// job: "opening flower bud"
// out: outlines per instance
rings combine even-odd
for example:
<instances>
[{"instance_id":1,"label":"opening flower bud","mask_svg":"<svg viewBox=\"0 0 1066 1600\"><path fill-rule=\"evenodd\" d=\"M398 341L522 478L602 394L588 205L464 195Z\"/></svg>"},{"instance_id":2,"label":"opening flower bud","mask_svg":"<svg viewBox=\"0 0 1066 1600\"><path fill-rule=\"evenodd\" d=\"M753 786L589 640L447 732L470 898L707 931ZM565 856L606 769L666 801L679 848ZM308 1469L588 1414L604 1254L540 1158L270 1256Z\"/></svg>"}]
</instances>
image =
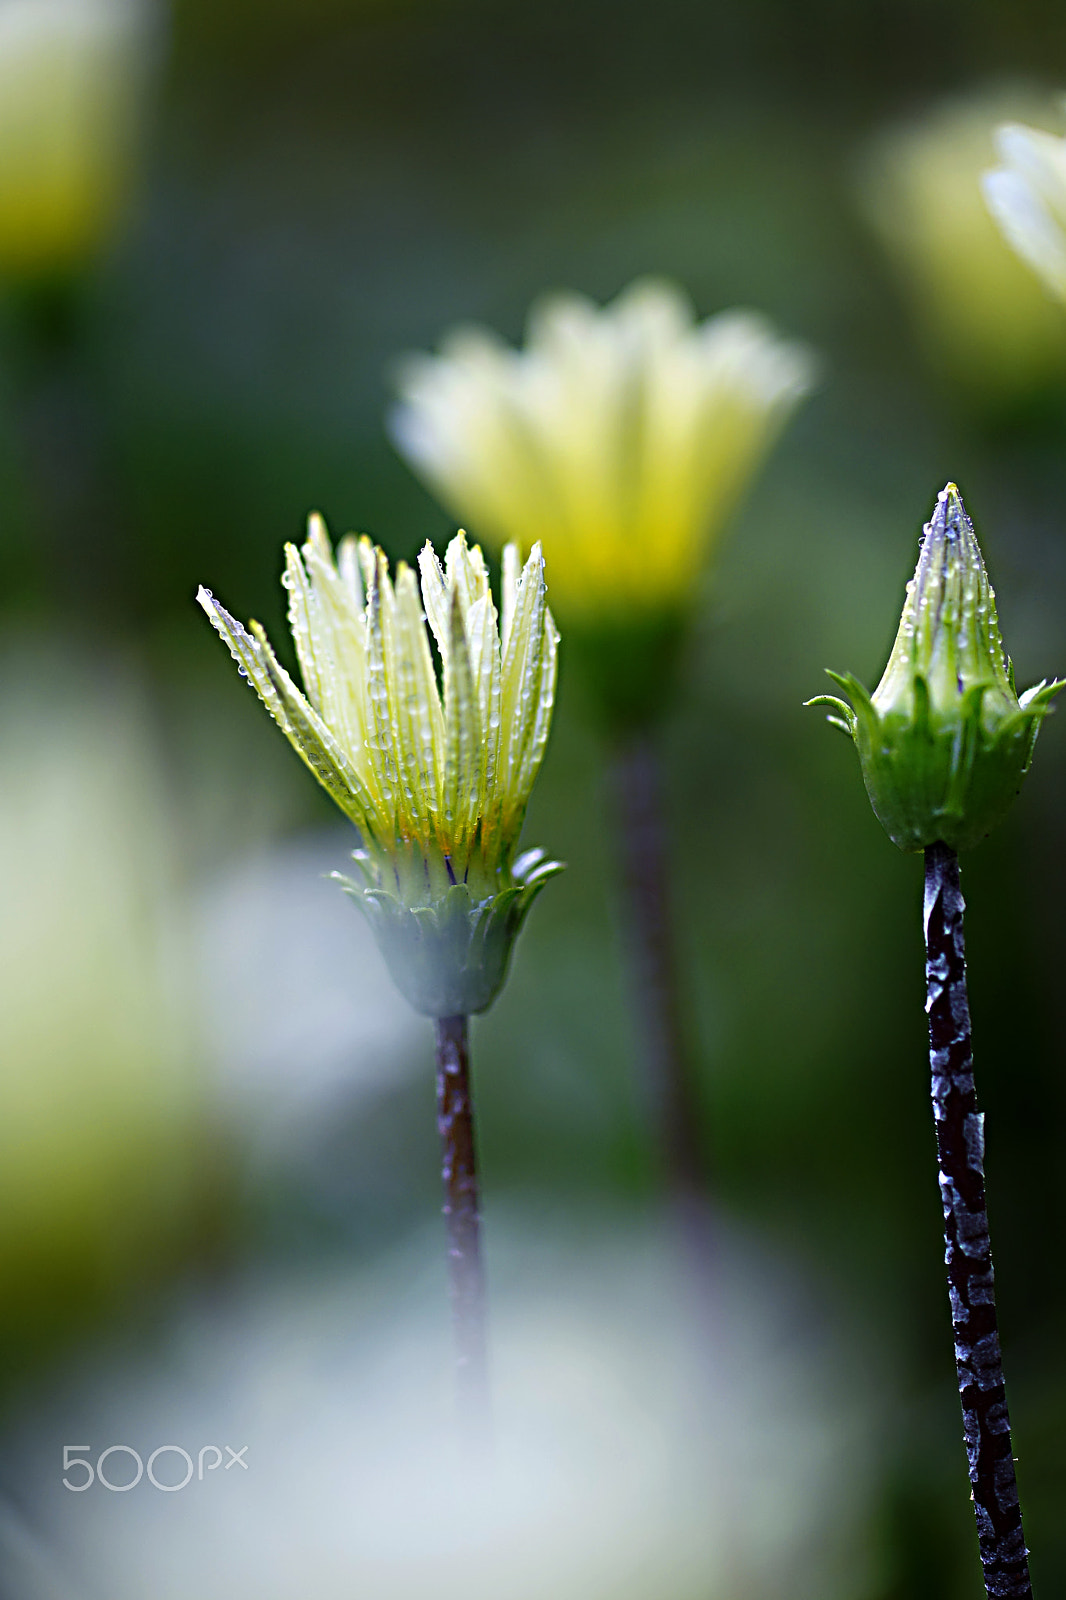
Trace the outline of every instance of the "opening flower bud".
<instances>
[{"instance_id":1,"label":"opening flower bud","mask_svg":"<svg viewBox=\"0 0 1066 1600\"><path fill-rule=\"evenodd\" d=\"M1039 727L1063 681L1040 683L1018 697L1011 664L1001 641L993 592L971 522L956 485L949 483L939 495L932 519L924 528L917 569L910 583L897 636L884 675L872 696L852 674L828 673L849 697L819 696L807 704L825 704L833 710L828 720L848 733L856 745L869 798L878 818L897 847L914 852L940 840L957 851L977 844L1006 814L1030 765Z\"/></svg>"},{"instance_id":2,"label":"opening flower bud","mask_svg":"<svg viewBox=\"0 0 1066 1600\"><path fill-rule=\"evenodd\" d=\"M322 520L313 515L302 551L289 545L284 583L289 595L289 620L306 692L302 692L279 663L258 623L248 632L203 588L197 599L264 705L314 775L361 833L354 879L333 874L369 919L393 980L414 1009L432 1017L453 1017L487 1009L503 983L515 938L545 881L563 868L538 849L516 854L522 822L548 738L554 701L558 636L547 602L542 554L536 543L523 568L514 545L503 552L501 606L495 605L482 552L460 533L450 542L443 567L428 545L419 559L419 577L402 561L391 577L385 555L367 539L343 539L335 557ZM438 648L439 676L432 654L430 635Z\"/></svg>"}]
</instances>

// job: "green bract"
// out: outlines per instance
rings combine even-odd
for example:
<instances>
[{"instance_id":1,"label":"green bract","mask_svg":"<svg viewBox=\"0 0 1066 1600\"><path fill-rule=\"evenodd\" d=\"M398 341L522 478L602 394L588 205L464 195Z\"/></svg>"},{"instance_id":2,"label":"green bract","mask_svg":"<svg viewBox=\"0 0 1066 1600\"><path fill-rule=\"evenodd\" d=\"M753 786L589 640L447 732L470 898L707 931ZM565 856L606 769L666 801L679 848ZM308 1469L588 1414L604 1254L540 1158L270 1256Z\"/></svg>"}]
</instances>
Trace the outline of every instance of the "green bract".
<instances>
[{"instance_id":1,"label":"green bract","mask_svg":"<svg viewBox=\"0 0 1066 1600\"><path fill-rule=\"evenodd\" d=\"M895 844L909 852L940 841L959 851L977 844L1007 812L1029 767L1039 727L1063 681L1042 682L1018 697L1011 664L1001 642L993 593L973 528L955 484L949 484L940 494L931 522L925 526L916 573L910 583L898 632L884 675L872 696L852 674L828 673L849 696L850 704L831 696L819 696L807 704L828 704L836 714L827 719L854 739L873 810Z\"/></svg>"},{"instance_id":2,"label":"green bract","mask_svg":"<svg viewBox=\"0 0 1066 1600\"><path fill-rule=\"evenodd\" d=\"M554 697L558 635L547 604L539 544L521 570L516 546L504 550L500 625L481 551L459 533L449 546L443 568L428 543L419 559L421 583L402 561L392 582L385 557L367 538L342 540L335 561L321 518L312 517L302 552L289 545L283 582L289 592L289 620L307 694L302 694L275 657L261 627L253 621L250 635L202 587L197 597L283 733L361 834L356 880L336 877L367 913L394 981L415 1009L432 1016L460 1015L487 1008L503 982L514 938L542 884L562 867L535 850L513 859L525 811L547 741ZM426 619L440 654L442 686L438 685Z\"/></svg>"}]
</instances>

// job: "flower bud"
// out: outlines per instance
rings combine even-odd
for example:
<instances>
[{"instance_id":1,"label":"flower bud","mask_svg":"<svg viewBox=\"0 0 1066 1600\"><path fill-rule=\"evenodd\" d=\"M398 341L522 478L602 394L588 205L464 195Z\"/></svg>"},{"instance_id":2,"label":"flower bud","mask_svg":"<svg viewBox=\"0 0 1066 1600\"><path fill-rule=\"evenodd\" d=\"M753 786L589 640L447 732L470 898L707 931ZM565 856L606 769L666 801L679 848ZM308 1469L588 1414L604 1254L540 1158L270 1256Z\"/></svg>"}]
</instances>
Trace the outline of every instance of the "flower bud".
<instances>
[{"instance_id":1,"label":"flower bud","mask_svg":"<svg viewBox=\"0 0 1066 1600\"><path fill-rule=\"evenodd\" d=\"M864 779L874 812L897 847L913 852L940 840L957 851L977 844L1005 815L1028 769L1040 724L1064 681L1044 682L1017 696L1012 667L1000 637L993 592L971 522L954 483L940 493L931 522L925 525L917 568L910 583L897 636L884 675L872 696L853 675L828 672L850 700L821 695L807 704L828 704L834 711L828 720L850 735L858 750Z\"/></svg>"}]
</instances>

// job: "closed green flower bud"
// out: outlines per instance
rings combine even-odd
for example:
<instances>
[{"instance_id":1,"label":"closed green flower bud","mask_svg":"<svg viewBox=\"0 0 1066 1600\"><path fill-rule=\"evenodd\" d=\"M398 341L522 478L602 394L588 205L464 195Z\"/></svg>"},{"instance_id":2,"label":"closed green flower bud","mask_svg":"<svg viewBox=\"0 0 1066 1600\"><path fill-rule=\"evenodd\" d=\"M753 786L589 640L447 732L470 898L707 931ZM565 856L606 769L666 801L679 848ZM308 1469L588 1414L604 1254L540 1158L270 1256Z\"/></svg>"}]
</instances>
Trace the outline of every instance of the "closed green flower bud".
<instances>
[{"instance_id":1,"label":"closed green flower bud","mask_svg":"<svg viewBox=\"0 0 1066 1600\"><path fill-rule=\"evenodd\" d=\"M828 672L850 701L822 695L807 703L831 706L830 721L854 739L873 810L897 847L912 852L941 841L957 851L977 844L1006 814L1030 765L1038 730L1064 680L1040 683L1019 696L1000 635L993 592L971 522L954 483L940 493L931 522L925 526L917 568L910 583L897 636L884 675L872 696L853 675Z\"/></svg>"}]
</instances>

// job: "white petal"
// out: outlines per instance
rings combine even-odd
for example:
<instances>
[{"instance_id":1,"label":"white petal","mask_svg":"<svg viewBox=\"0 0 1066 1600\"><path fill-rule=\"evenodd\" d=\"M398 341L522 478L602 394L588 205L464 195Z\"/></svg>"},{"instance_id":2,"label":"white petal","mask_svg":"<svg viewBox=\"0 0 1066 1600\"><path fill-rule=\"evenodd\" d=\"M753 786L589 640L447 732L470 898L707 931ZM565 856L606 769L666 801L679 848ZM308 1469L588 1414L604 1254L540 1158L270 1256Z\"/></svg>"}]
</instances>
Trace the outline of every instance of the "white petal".
<instances>
[{"instance_id":1,"label":"white petal","mask_svg":"<svg viewBox=\"0 0 1066 1600\"><path fill-rule=\"evenodd\" d=\"M1036 272L1047 286L1060 296L1066 297L1066 235L1023 176L1016 171L997 169L982 175L982 189L989 209L1009 244Z\"/></svg>"}]
</instances>

